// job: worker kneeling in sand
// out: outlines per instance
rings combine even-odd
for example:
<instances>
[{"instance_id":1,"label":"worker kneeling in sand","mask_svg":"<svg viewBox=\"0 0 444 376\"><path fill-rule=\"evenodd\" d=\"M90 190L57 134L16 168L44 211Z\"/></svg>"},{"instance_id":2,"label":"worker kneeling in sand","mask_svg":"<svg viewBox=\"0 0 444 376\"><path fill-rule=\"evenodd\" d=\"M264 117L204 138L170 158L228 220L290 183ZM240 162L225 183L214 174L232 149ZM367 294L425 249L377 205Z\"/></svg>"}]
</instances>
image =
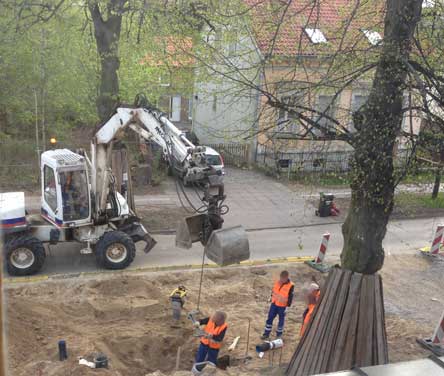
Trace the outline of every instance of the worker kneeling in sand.
<instances>
[{"instance_id":1,"label":"worker kneeling in sand","mask_svg":"<svg viewBox=\"0 0 444 376\"><path fill-rule=\"evenodd\" d=\"M301 338L306 330L313 314L315 308L320 298L320 286L314 282L310 284L307 290L304 291L304 296L307 306L303 314L302 319L303 322L301 327L300 334Z\"/></svg>"},{"instance_id":2,"label":"worker kneeling in sand","mask_svg":"<svg viewBox=\"0 0 444 376\"><path fill-rule=\"evenodd\" d=\"M275 283L272 290L271 303L269 310L264 332L260 339L264 340L269 338L271 332L274 319L278 314L279 318L276 334L278 338L282 336L283 332L287 307L290 307L292 303L294 291L294 284L289 280L289 271L282 271L280 274L280 278Z\"/></svg>"},{"instance_id":3,"label":"worker kneeling in sand","mask_svg":"<svg viewBox=\"0 0 444 376\"><path fill-rule=\"evenodd\" d=\"M196 363L207 361L215 365L217 361L219 351L227 329L226 318L226 314L220 311L216 311L211 318L204 318L195 323L196 327L201 325L205 325L203 330L204 334L202 335L200 345L196 357Z\"/></svg>"}]
</instances>

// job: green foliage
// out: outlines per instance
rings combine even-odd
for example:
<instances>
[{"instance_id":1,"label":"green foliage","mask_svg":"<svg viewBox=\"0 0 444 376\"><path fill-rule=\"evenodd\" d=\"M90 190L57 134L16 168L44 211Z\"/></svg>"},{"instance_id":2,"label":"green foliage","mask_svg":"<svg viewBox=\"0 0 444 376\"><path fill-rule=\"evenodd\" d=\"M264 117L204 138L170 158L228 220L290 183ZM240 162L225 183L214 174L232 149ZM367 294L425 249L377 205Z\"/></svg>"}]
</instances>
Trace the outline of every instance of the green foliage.
<instances>
[{"instance_id":1,"label":"green foliage","mask_svg":"<svg viewBox=\"0 0 444 376\"><path fill-rule=\"evenodd\" d=\"M57 129L63 129L77 124L94 123L95 119L94 107L95 75L95 51L88 42L89 36L78 29L83 17L78 10L72 9L59 17L37 27L17 31L10 27L13 15L9 10L0 8L3 16L0 22L1 37L0 50L1 61L0 82L2 89L0 93L0 111L6 114L5 123L1 125L3 132L11 134L27 132L34 134L32 128L37 120L41 128L44 121L48 128L47 133Z\"/></svg>"}]
</instances>

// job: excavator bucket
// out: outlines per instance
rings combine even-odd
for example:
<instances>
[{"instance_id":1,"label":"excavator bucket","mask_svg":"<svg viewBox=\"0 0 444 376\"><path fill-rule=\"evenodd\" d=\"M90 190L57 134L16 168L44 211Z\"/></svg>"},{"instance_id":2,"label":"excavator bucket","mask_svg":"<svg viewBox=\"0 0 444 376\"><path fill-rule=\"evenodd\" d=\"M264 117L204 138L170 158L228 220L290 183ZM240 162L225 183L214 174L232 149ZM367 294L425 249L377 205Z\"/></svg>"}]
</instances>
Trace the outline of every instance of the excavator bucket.
<instances>
[{"instance_id":1,"label":"excavator bucket","mask_svg":"<svg viewBox=\"0 0 444 376\"><path fill-rule=\"evenodd\" d=\"M197 242L201 240L201 236L205 214L196 215L187 217L179 222L177 227L176 234L176 246L182 248L189 249L192 247L192 243Z\"/></svg>"},{"instance_id":2,"label":"excavator bucket","mask_svg":"<svg viewBox=\"0 0 444 376\"><path fill-rule=\"evenodd\" d=\"M242 226L234 226L236 227L225 228L213 231L205 247L205 252L207 257L218 265L223 266L239 263L244 260L248 260L250 256L249 243L247 235Z\"/></svg>"}]
</instances>

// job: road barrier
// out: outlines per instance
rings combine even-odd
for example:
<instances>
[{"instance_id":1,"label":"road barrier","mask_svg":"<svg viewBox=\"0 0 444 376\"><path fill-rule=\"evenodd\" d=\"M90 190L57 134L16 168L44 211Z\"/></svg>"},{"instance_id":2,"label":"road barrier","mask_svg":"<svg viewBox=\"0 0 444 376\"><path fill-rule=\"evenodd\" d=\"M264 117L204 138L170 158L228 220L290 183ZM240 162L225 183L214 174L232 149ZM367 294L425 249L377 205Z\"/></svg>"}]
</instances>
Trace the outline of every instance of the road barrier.
<instances>
[{"instance_id":1,"label":"road barrier","mask_svg":"<svg viewBox=\"0 0 444 376\"><path fill-rule=\"evenodd\" d=\"M324 273L329 271L331 266L325 263L324 262L325 255L328 248L328 245L330 237L330 233L324 233L322 239L318 255L314 260L306 261L306 264L319 271Z\"/></svg>"},{"instance_id":2,"label":"road barrier","mask_svg":"<svg viewBox=\"0 0 444 376\"><path fill-rule=\"evenodd\" d=\"M443 314L439 322L431 339L432 343L436 344L440 344L444 345L444 311Z\"/></svg>"},{"instance_id":3,"label":"road barrier","mask_svg":"<svg viewBox=\"0 0 444 376\"><path fill-rule=\"evenodd\" d=\"M430 247L425 247L420 250L421 252L422 253L427 255L438 256L440 252L442 242L443 242L444 229L444 225L438 225L436 229L434 237Z\"/></svg>"},{"instance_id":4,"label":"road barrier","mask_svg":"<svg viewBox=\"0 0 444 376\"><path fill-rule=\"evenodd\" d=\"M437 356L444 356L444 311L439 322L431 338L417 339L417 342L427 349L433 352Z\"/></svg>"}]
</instances>

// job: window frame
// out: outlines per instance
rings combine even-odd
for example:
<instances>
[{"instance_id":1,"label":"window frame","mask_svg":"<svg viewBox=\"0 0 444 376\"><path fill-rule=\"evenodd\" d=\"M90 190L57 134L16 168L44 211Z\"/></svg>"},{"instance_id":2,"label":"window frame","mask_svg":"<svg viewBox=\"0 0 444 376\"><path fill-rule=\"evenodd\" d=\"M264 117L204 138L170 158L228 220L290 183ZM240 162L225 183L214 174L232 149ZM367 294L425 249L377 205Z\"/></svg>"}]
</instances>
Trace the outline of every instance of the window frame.
<instances>
[{"instance_id":1,"label":"window frame","mask_svg":"<svg viewBox=\"0 0 444 376\"><path fill-rule=\"evenodd\" d=\"M335 124L326 118L322 117L318 113L322 113L326 110L321 110L319 107L321 97L327 97L333 99L326 105L330 107L329 111L324 115L330 116L328 117L334 118L338 110L337 105L340 100L340 97L334 99L334 94L320 93L316 97L314 108L317 113L314 113L313 114L312 120L316 122L321 126L326 129L327 133L331 131L336 132ZM313 126L312 131L313 135L319 136L323 133L321 130L314 127ZM332 123L333 124L324 126L320 120Z\"/></svg>"},{"instance_id":2,"label":"window frame","mask_svg":"<svg viewBox=\"0 0 444 376\"><path fill-rule=\"evenodd\" d=\"M43 185L44 189L43 196L45 202L48 206L53 212L55 214L58 208L59 200L58 201L57 188L57 174L56 174L54 169L48 165L44 163L43 170ZM49 184L52 184L47 180L48 178L47 171L51 171L54 185L54 194L55 204L54 208L52 204L47 198L47 194L49 194L49 190L47 193L47 188L49 188Z\"/></svg>"}]
</instances>

